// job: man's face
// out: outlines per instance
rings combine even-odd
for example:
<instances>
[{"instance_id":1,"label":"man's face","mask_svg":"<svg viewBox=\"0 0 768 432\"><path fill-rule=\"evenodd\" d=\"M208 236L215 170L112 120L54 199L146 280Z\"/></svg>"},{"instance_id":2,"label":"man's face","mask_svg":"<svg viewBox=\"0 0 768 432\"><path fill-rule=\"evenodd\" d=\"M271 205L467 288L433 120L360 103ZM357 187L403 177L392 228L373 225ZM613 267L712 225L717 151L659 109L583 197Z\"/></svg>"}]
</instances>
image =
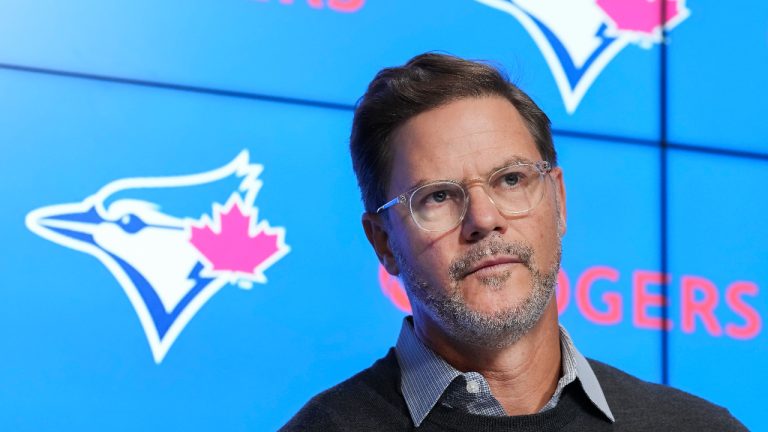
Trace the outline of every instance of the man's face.
<instances>
[{"instance_id":1,"label":"man's face","mask_svg":"<svg viewBox=\"0 0 768 432\"><path fill-rule=\"evenodd\" d=\"M462 223L449 231L437 233L422 230L414 223L406 206L397 206L389 211L389 242L396 266L407 288L417 321L432 323L448 336L462 342L500 347L514 343L537 323L552 297L560 259L560 237L564 229L564 192L560 169L555 169L544 181L544 197L534 209L523 216L506 216L491 202L480 182L468 187L469 206ZM393 170L387 196L394 196L423 181L487 179L488 175L506 162L522 159L534 162L542 159L522 118L512 104L499 96L463 99L413 117L396 131L393 137Z\"/></svg>"}]
</instances>

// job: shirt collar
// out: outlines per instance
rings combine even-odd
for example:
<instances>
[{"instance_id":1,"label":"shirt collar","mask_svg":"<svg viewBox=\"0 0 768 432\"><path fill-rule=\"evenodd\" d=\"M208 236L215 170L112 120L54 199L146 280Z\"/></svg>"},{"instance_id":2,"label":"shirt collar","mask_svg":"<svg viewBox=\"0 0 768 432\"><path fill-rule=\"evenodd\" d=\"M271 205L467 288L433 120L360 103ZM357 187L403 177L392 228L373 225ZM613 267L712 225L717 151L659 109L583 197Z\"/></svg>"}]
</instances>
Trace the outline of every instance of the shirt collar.
<instances>
[{"instance_id":1,"label":"shirt collar","mask_svg":"<svg viewBox=\"0 0 768 432\"><path fill-rule=\"evenodd\" d=\"M454 368L425 345L419 339L414 330L411 317L405 317L396 346L396 354L401 371L401 390L415 427L419 426L436 404L453 380L463 374ZM566 329L560 326L562 363L575 367L575 374L591 402L611 421L615 421L598 381L588 362L575 347Z\"/></svg>"},{"instance_id":2,"label":"shirt collar","mask_svg":"<svg viewBox=\"0 0 768 432\"><path fill-rule=\"evenodd\" d=\"M462 373L447 363L419 340L413 328L411 317L405 317L396 346L396 353L401 371L401 389L415 426L418 427L435 405L451 382Z\"/></svg>"},{"instance_id":3,"label":"shirt collar","mask_svg":"<svg viewBox=\"0 0 768 432\"><path fill-rule=\"evenodd\" d=\"M586 359L576 348L566 329L561 324L560 329L562 363L568 362L575 367L575 373L583 389L590 400L612 423L616 421L610 409L601 387L591 367Z\"/></svg>"}]
</instances>

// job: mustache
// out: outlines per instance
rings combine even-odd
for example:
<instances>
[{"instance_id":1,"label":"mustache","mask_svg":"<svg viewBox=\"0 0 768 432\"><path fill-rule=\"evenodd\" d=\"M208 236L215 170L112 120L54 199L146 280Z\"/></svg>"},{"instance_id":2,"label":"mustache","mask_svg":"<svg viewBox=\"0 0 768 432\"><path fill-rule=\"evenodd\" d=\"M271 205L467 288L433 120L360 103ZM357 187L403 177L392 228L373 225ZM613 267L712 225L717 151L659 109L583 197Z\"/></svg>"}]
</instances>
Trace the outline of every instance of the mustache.
<instances>
[{"instance_id":1,"label":"mustache","mask_svg":"<svg viewBox=\"0 0 768 432\"><path fill-rule=\"evenodd\" d=\"M476 262L491 256L506 255L518 257L528 269L532 269L533 248L527 243L520 241L504 241L496 237L492 237L486 241L471 246L470 249L460 256L452 261L449 267L449 273L450 277L453 281L457 281L463 278Z\"/></svg>"}]
</instances>

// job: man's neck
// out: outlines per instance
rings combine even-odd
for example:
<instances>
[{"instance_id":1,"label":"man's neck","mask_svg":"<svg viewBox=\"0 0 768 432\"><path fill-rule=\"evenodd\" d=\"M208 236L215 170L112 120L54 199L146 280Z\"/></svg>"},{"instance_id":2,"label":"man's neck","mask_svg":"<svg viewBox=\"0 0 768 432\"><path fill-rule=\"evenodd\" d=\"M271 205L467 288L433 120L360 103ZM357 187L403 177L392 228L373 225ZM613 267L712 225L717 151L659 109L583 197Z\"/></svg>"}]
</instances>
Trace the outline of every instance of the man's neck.
<instances>
[{"instance_id":1,"label":"man's neck","mask_svg":"<svg viewBox=\"0 0 768 432\"><path fill-rule=\"evenodd\" d=\"M536 413L548 402L554 392L561 373L561 348L556 306L554 302L550 302L541 318L534 328L512 345L501 348L489 348L466 344L452 340L430 323L419 322L415 324L416 333L425 344L452 366L462 372L474 371L480 373L487 380L493 394L505 410L508 415L520 415Z\"/></svg>"}]
</instances>

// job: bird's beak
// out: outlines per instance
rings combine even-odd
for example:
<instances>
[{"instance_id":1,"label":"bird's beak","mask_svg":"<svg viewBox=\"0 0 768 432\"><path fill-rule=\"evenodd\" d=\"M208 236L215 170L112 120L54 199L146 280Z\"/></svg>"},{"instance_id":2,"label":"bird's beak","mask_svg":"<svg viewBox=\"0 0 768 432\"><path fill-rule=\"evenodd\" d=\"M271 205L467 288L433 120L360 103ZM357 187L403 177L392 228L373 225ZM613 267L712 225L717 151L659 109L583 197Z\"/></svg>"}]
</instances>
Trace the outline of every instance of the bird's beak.
<instances>
[{"instance_id":1,"label":"bird's beak","mask_svg":"<svg viewBox=\"0 0 768 432\"><path fill-rule=\"evenodd\" d=\"M91 207L78 206L77 204L65 204L59 205L49 206L37 209L27 215L26 222L29 229L43 236L50 235L61 235L82 240L90 240L98 225L104 221L95 208Z\"/></svg>"}]
</instances>

